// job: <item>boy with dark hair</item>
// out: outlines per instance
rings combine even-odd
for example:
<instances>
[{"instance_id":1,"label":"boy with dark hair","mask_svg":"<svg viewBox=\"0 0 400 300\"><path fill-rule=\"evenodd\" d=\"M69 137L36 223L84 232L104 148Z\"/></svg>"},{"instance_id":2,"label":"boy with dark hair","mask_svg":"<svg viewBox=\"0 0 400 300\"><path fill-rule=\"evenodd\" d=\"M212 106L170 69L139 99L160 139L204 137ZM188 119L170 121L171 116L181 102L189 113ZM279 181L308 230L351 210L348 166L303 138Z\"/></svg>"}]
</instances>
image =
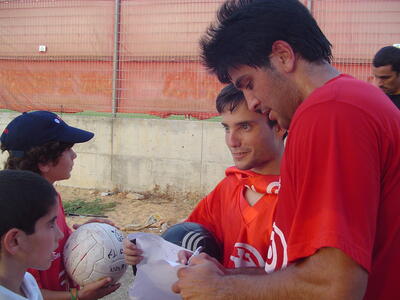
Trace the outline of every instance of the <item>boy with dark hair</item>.
<instances>
[{"instance_id":1,"label":"boy with dark hair","mask_svg":"<svg viewBox=\"0 0 400 300\"><path fill-rule=\"evenodd\" d=\"M39 287L31 274L25 271L29 268L34 268L42 270L49 268L53 259L54 252L58 246L58 242L63 236L56 223L58 208L57 193L52 185L42 177L32 172L27 171L3 170L0 174L0 299L15 300L27 299L32 300L43 300Z\"/></svg>"},{"instance_id":2,"label":"boy with dark hair","mask_svg":"<svg viewBox=\"0 0 400 300\"><path fill-rule=\"evenodd\" d=\"M372 70L377 84L400 110L400 48L392 46L387 46L380 49L375 55L373 61L373 65Z\"/></svg>"},{"instance_id":3,"label":"boy with dark hair","mask_svg":"<svg viewBox=\"0 0 400 300\"><path fill-rule=\"evenodd\" d=\"M235 165L226 169L225 176L212 192L199 202L186 221L198 223L206 227L219 242L223 251L221 262L231 273L246 272L248 268L257 268L262 271L268 256L267 247L272 227L272 217L274 213L279 191L279 167L283 151L282 130L262 114L249 111L243 94L231 84L223 88L217 98L216 107L222 119L221 123L225 131L225 142L232 155ZM127 263L135 265L140 261L142 252L126 239L124 252ZM184 251L179 253L180 262L185 264L191 253Z\"/></svg>"},{"instance_id":4,"label":"boy with dark hair","mask_svg":"<svg viewBox=\"0 0 400 300\"><path fill-rule=\"evenodd\" d=\"M203 58L206 65L222 82L231 82L244 93L249 109L262 112L289 132L281 167L281 184L265 266L267 274L254 276L242 275L225 276L225 270L203 255L192 259L193 265L178 271L179 280L172 288L187 299L398 299L397 276L400 265L400 201L400 112L380 90L369 84L338 72L330 63L330 44L305 6L297 0L231 0L224 3L218 14L218 21L208 31L202 42Z\"/></svg>"},{"instance_id":5,"label":"boy with dark hair","mask_svg":"<svg viewBox=\"0 0 400 300\"><path fill-rule=\"evenodd\" d=\"M52 184L57 181L68 179L73 167L73 162L77 155L72 149L74 144L88 141L93 137L93 133L67 125L60 117L53 113L46 111L36 111L22 114L10 122L4 130L0 138L2 151L8 151L9 155L5 164L5 169L29 170L39 174ZM29 269L41 288L44 299L73 299L77 296L80 300L98 299L116 290L120 284L109 285L111 278L106 278L87 285L77 291L74 283L67 275L63 262L63 249L66 242L71 233L71 229L67 225L60 195L58 193L58 211L57 224L64 236L59 242L59 246L55 252L55 257L49 269L45 271L41 270ZM93 219L87 222L106 222L114 225L107 220ZM75 229L79 226L74 224Z\"/></svg>"}]
</instances>

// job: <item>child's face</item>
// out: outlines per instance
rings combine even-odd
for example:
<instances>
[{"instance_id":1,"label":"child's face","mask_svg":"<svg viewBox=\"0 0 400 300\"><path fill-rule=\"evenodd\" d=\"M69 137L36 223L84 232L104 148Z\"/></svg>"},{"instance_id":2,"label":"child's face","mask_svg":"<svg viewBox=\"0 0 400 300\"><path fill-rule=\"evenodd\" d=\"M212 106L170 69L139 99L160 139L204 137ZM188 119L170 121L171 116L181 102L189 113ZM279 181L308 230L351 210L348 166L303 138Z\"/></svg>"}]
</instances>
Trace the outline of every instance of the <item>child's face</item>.
<instances>
[{"instance_id":1,"label":"child's face","mask_svg":"<svg viewBox=\"0 0 400 300\"><path fill-rule=\"evenodd\" d=\"M57 199L56 204L50 209L48 213L37 221L35 225L35 233L26 236L25 245L24 249L27 253L26 262L27 267L33 268L41 270L45 270L49 268L53 259L53 253L58 247L58 242L63 236L63 235L56 223L59 207Z\"/></svg>"},{"instance_id":2,"label":"child's face","mask_svg":"<svg viewBox=\"0 0 400 300\"><path fill-rule=\"evenodd\" d=\"M54 183L55 181L64 180L70 178L73 165L73 161L77 156L75 152L74 152L72 148L67 148L61 155L59 159L57 165L51 162L43 166L42 167L42 174L49 182Z\"/></svg>"}]
</instances>

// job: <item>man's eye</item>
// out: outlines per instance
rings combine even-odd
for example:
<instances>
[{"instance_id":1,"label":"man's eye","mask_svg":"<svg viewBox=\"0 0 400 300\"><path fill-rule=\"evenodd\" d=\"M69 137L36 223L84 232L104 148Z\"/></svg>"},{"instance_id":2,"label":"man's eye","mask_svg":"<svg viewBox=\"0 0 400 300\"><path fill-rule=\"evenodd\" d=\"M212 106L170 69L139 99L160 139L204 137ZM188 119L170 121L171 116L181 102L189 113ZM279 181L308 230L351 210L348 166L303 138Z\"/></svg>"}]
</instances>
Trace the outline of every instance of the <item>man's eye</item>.
<instances>
[{"instance_id":1,"label":"man's eye","mask_svg":"<svg viewBox=\"0 0 400 300\"><path fill-rule=\"evenodd\" d=\"M250 125L248 124L243 124L241 125L242 129L248 130L249 128L250 130Z\"/></svg>"}]
</instances>

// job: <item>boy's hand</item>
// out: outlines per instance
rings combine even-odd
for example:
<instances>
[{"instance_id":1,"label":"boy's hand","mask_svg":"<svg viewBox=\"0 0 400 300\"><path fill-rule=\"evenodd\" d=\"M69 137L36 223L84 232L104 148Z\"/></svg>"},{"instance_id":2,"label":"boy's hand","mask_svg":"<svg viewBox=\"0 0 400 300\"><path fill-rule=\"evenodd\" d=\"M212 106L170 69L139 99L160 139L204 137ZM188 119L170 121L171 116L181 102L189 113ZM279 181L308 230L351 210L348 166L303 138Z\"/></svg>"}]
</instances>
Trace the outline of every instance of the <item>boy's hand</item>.
<instances>
[{"instance_id":1,"label":"boy's hand","mask_svg":"<svg viewBox=\"0 0 400 300\"><path fill-rule=\"evenodd\" d=\"M123 249L125 260L125 262L129 265L137 265L143 258L142 253L143 255L143 251L137 247L134 243L132 243L129 239L125 238L123 242Z\"/></svg>"},{"instance_id":2,"label":"boy's hand","mask_svg":"<svg viewBox=\"0 0 400 300\"><path fill-rule=\"evenodd\" d=\"M193 253L190 251L184 250L180 250L178 253L178 260L180 263L185 265L188 264L189 259L192 255Z\"/></svg>"},{"instance_id":3,"label":"boy's hand","mask_svg":"<svg viewBox=\"0 0 400 300\"><path fill-rule=\"evenodd\" d=\"M112 284L110 286L110 282L113 280L109 277L107 277L94 282L88 284L81 288L78 292L78 299L83 300L94 300L102 298L118 289L120 287L120 283Z\"/></svg>"},{"instance_id":4,"label":"boy's hand","mask_svg":"<svg viewBox=\"0 0 400 300\"><path fill-rule=\"evenodd\" d=\"M115 223L110 220L103 218L93 218L82 224L73 224L73 226L72 226L74 230L78 229L80 226L85 224L92 223L103 223L116 227L118 230L119 228L119 227L115 225Z\"/></svg>"}]
</instances>

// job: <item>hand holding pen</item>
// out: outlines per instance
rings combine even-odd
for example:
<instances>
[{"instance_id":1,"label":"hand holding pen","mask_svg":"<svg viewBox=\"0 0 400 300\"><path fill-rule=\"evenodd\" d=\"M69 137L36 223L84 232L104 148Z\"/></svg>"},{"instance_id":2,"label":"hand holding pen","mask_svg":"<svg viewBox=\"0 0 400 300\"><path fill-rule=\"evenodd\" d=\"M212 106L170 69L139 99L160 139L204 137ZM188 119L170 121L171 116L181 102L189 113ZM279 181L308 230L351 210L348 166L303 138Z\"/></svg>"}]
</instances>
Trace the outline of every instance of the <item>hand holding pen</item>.
<instances>
[{"instance_id":1,"label":"hand holding pen","mask_svg":"<svg viewBox=\"0 0 400 300\"><path fill-rule=\"evenodd\" d=\"M187 265L189 265L193 257L194 257L200 254L203 249L203 246L199 246L193 253L189 258L187 262Z\"/></svg>"}]
</instances>

